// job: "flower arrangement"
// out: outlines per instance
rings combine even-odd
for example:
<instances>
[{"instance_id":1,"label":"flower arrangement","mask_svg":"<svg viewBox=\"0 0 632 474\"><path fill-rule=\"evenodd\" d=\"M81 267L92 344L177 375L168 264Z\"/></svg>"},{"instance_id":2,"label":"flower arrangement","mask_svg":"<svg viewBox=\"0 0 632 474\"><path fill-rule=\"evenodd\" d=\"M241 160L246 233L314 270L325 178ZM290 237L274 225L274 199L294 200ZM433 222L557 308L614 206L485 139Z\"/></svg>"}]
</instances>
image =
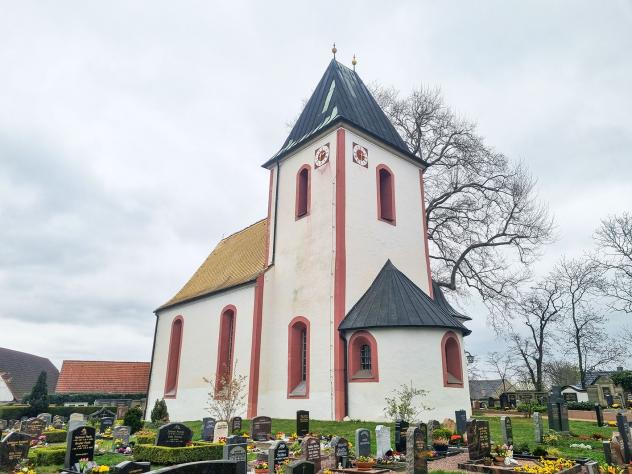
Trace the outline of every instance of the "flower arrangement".
<instances>
[{"instance_id":1,"label":"flower arrangement","mask_svg":"<svg viewBox=\"0 0 632 474\"><path fill-rule=\"evenodd\" d=\"M225 437L219 437L218 439L218 443L224 445L227 443L227 438Z\"/></svg>"},{"instance_id":2,"label":"flower arrangement","mask_svg":"<svg viewBox=\"0 0 632 474\"><path fill-rule=\"evenodd\" d=\"M285 433L283 432L277 432L276 434L276 438L277 440L281 440L285 438Z\"/></svg>"},{"instance_id":3,"label":"flower arrangement","mask_svg":"<svg viewBox=\"0 0 632 474\"><path fill-rule=\"evenodd\" d=\"M13 474L37 474L37 473L30 460L26 459L20 461L15 467Z\"/></svg>"},{"instance_id":4,"label":"flower arrangement","mask_svg":"<svg viewBox=\"0 0 632 474\"><path fill-rule=\"evenodd\" d=\"M501 445L495 445L492 449L492 454L497 457L501 457L503 458L507 457L508 453L508 451L512 448L510 447L505 444Z\"/></svg>"},{"instance_id":5,"label":"flower arrangement","mask_svg":"<svg viewBox=\"0 0 632 474\"><path fill-rule=\"evenodd\" d=\"M592 446L587 444L579 443L573 443L575 444L570 444L569 447L572 448L577 449L592 450Z\"/></svg>"},{"instance_id":6,"label":"flower arrangement","mask_svg":"<svg viewBox=\"0 0 632 474\"><path fill-rule=\"evenodd\" d=\"M514 470L517 472L523 472L531 474L554 474L560 471L571 468L575 465L574 461L563 458L559 458L555 460L546 460L542 457L537 465L531 465L517 466Z\"/></svg>"},{"instance_id":7,"label":"flower arrangement","mask_svg":"<svg viewBox=\"0 0 632 474\"><path fill-rule=\"evenodd\" d=\"M553 431L549 431L548 433L543 436L543 442L546 444L555 445L559 442L560 438L558 434L557 433Z\"/></svg>"},{"instance_id":8,"label":"flower arrangement","mask_svg":"<svg viewBox=\"0 0 632 474\"><path fill-rule=\"evenodd\" d=\"M110 471L110 470L109 466L105 465L99 465L101 466L96 466L92 468L89 472L92 473L106 473Z\"/></svg>"},{"instance_id":9,"label":"flower arrangement","mask_svg":"<svg viewBox=\"0 0 632 474\"><path fill-rule=\"evenodd\" d=\"M461 435L457 434L454 434L450 436L450 444L454 445L458 445L463 441L463 437Z\"/></svg>"},{"instance_id":10,"label":"flower arrangement","mask_svg":"<svg viewBox=\"0 0 632 474\"><path fill-rule=\"evenodd\" d=\"M269 468L268 463L266 462L260 461L256 461L253 467L256 470L268 470Z\"/></svg>"},{"instance_id":11,"label":"flower arrangement","mask_svg":"<svg viewBox=\"0 0 632 474\"><path fill-rule=\"evenodd\" d=\"M599 465L599 472L602 474L622 474L626 472L628 470L624 467L618 467L604 463Z\"/></svg>"}]
</instances>

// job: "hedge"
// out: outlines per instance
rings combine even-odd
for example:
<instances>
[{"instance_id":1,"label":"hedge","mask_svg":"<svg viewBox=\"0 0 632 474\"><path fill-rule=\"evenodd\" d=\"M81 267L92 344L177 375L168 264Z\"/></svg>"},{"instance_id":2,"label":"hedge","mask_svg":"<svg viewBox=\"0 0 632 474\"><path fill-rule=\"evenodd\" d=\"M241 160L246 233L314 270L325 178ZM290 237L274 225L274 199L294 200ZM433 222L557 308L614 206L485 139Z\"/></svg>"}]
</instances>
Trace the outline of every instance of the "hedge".
<instances>
[{"instance_id":1,"label":"hedge","mask_svg":"<svg viewBox=\"0 0 632 474\"><path fill-rule=\"evenodd\" d=\"M73 407L55 406L50 406L47 412L54 416L57 415L68 417L71 413L81 413L85 415L88 415L102 408L102 407L88 406ZM19 419L23 416L29 416L30 405L7 405L5 406L0 406L0 419ZM116 413L117 407L103 407Z\"/></svg>"},{"instance_id":2,"label":"hedge","mask_svg":"<svg viewBox=\"0 0 632 474\"><path fill-rule=\"evenodd\" d=\"M46 430L41 433L46 436L46 441L49 443L58 443L65 442L67 438L67 430L62 430L53 429L51 430Z\"/></svg>"},{"instance_id":3,"label":"hedge","mask_svg":"<svg viewBox=\"0 0 632 474\"><path fill-rule=\"evenodd\" d=\"M64 394L57 394L53 393L48 395L49 403L53 405L62 405L65 403L74 402L72 403L81 402L93 403L97 399L123 399L140 400L146 398L146 393L115 394L109 393L86 393ZM23 399L24 403L28 400L28 396Z\"/></svg>"},{"instance_id":4,"label":"hedge","mask_svg":"<svg viewBox=\"0 0 632 474\"><path fill-rule=\"evenodd\" d=\"M57 447L46 447L31 449L28 456L35 466L55 465L64 464L65 459L66 447L64 446L59 446Z\"/></svg>"},{"instance_id":5,"label":"hedge","mask_svg":"<svg viewBox=\"0 0 632 474\"><path fill-rule=\"evenodd\" d=\"M139 461L147 461L153 464L168 465L181 464L190 462L222 459L223 455L223 445L219 444L198 442L194 442L191 446L181 447L172 447L158 446L146 444L135 444L133 452L134 460Z\"/></svg>"},{"instance_id":6,"label":"hedge","mask_svg":"<svg viewBox=\"0 0 632 474\"><path fill-rule=\"evenodd\" d=\"M568 409L577 410L594 411L595 409L595 404L592 402L567 402L567 405Z\"/></svg>"},{"instance_id":7,"label":"hedge","mask_svg":"<svg viewBox=\"0 0 632 474\"><path fill-rule=\"evenodd\" d=\"M156 433L149 433L145 431L141 432L137 432L135 440L137 445L138 444L148 445L154 444L156 437Z\"/></svg>"}]
</instances>

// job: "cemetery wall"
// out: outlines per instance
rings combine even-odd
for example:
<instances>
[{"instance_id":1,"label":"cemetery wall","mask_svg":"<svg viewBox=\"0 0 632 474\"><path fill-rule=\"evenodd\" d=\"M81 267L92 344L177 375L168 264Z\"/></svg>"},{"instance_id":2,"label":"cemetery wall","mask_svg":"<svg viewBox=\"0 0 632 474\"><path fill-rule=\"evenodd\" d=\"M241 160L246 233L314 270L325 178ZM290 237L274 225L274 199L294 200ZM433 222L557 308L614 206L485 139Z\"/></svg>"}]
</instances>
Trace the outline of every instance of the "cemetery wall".
<instances>
[{"instance_id":1,"label":"cemetery wall","mask_svg":"<svg viewBox=\"0 0 632 474\"><path fill-rule=\"evenodd\" d=\"M394 265L429 295L428 266L426 256L420 176L420 166L390 152L373 142L355 133L347 132L346 149L347 164L346 169L346 257L347 261L346 298L346 311L350 309L365 292L386 262L390 258ZM386 165L391 171L394 177L395 210L396 226L377 219L377 184L376 167L381 164ZM354 141L368 149L368 168L358 165L351 160Z\"/></svg>"},{"instance_id":2,"label":"cemetery wall","mask_svg":"<svg viewBox=\"0 0 632 474\"><path fill-rule=\"evenodd\" d=\"M155 400L163 398L172 322L176 316L181 315L184 321L177 393L175 398L165 398L171 420L190 420L199 419L207 414L205 408L210 386L202 377L215 378L217 360L220 316L223 309L228 305L234 305L236 309L234 358L237 364L236 374L249 376L250 362L254 289L253 284L223 292L191 303L187 303L159 312L154 356L148 400L147 418L149 416Z\"/></svg>"},{"instance_id":3,"label":"cemetery wall","mask_svg":"<svg viewBox=\"0 0 632 474\"><path fill-rule=\"evenodd\" d=\"M313 418L330 419L332 415L331 359L333 327L333 283L335 228L334 202L335 198L336 130L314 141L293 155L283 160L280 164L276 252L274 265L265 273L265 286L263 302L263 322L261 347L258 413L273 417L292 418L297 410L307 407L305 399L288 399L287 393L288 349L288 325L293 318L300 315L310 321L309 407ZM300 168L306 164L310 166L311 199L309 214L299 219L295 217L296 176ZM314 170L314 153L317 148L329 143L329 162ZM274 189L270 208L274 212ZM274 222L274 213L270 221Z\"/></svg>"},{"instance_id":4,"label":"cemetery wall","mask_svg":"<svg viewBox=\"0 0 632 474\"><path fill-rule=\"evenodd\" d=\"M349 399L349 418L376 421L385 421L384 410L385 404L384 399L396 388L412 382L413 387L428 391L427 396L422 399L423 404L433 409L420 415L422 420L433 419L442 420L447 417L454 419L454 410L465 409L469 417L471 413L468 383L462 388L443 386L441 350L441 339L447 330L440 328L369 329L376 340L378 348L379 383L367 382L350 382L348 387ZM463 376L467 378L467 362L462 352ZM463 350L463 336L458 335Z\"/></svg>"}]
</instances>

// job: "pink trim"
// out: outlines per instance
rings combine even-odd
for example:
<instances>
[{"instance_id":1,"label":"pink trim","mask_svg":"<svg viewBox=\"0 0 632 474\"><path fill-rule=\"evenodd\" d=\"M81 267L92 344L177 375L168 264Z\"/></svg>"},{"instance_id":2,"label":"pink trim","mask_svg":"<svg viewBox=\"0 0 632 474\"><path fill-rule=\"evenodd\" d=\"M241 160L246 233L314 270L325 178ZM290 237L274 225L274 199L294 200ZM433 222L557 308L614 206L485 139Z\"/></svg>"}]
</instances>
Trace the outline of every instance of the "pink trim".
<instances>
[{"instance_id":1,"label":"pink trim","mask_svg":"<svg viewBox=\"0 0 632 474\"><path fill-rule=\"evenodd\" d=\"M344 354L344 339L337 329L345 316L346 280L345 206L345 131L342 127L337 130L336 161L336 182L335 197L336 201L335 212L335 258L334 281L334 385L335 420L341 420L346 416L345 407Z\"/></svg>"},{"instance_id":2,"label":"pink trim","mask_svg":"<svg viewBox=\"0 0 632 474\"><path fill-rule=\"evenodd\" d=\"M288 371L287 398L298 399L309 399L310 377L310 323L308 319L302 316L297 316L291 320L288 326ZM305 395L291 395L291 393L300 382L301 360L301 356L300 352L302 348L299 345L298 354L296 352L296 343L301 344L301 341L296 341L295 326L300 325L305 326L306 334L306 391Z\"/></svg>"},{"instance_id":3,"label":"pink trim","mask_svg":"<svg viewBox=\"0 0 632 474\"><path fill-rule=\"evenodd\" d=\"M310 214L311 204L311 168L308 164L304 164L298 171L296 175L296 181L295 204L295 220L298 220ZM299 206L301 186L300 184L301 178L301 174L303 170L307 170L307 176L306 203L306 212L300 215L299 214Z\"/></svg>"},{"instance_id":4,"label":"pink trim","mask_svg":"<svg viewBox=\"0 0 632 474\"><path fill-rule=\"evenodd\" d=\"M166 398L175 399L177 395L178 384L179 380L179 370L182 346L182 342L184 327L184 318L179 314L172 322L171 327L169 347L167 366L163 397ZM175 326L179 321L180 327L179 334L176 342ZM168 380L173 377L176 379L170 384Z\"/></svg>"},{"instance_id":5,"label":"pink trim","mask_svg":"<svg viewBox=\"0 0 632 474\"><path fill-rule=\"evenodd\" d=\"M394 174L390 168L383 164L381 164L376 167L377 208L377 219L395 226L396 224L395 187L395 179ZM382 197L381 195L382 189L380 177L380 171L385 170L390 176L390 190L389 203L392 215L392 219L389 219L382 216Z\"/></svg>"},{"instance_id":6,"label":"pink trim","mask_svg":"<svg viewBox=\"0 0 632 474\"><path fill-rule=\"evenodd\" d=\"M260 358L261 340L262 321L264 280L264 275L263 273L258 276L256 280L254 300L253 319L250 371L248 397L248 403L247 414L248 418L253 418L257 416L259 381Z\"/></svg>"},{"instance_id":7,"label":"pink trim","mask_svg":"<svg viewBox=\"0 0 632 474\"><path fill-rule=\"evenodd\" d=\"M353 383L370 382L379 382L378 348L376 340L371 333L365 330L361 330L354 333L349 340L348 361L348 381ZM371 350L371 377L353 377L360 369L360 349L363 344L368 344Z\"/></svg>"},{"instance_id":8,"label":"pink trim","mask_svg":"<svg viewBox=\"0 0 632 474\"><path fill-rule=\"evenodd\" d=\"M458 338L455 333L451 331L447 331L444 335L441 341L442 366L443 370L443 382L445 387L461 388L464 386L463 381L463 376L461 356L461 347ZM450 358L456 358L457 370L458 374L451 374L454 376L459 378L460 382L449 382L448 375L448 358L446 349L450 349L451 353ZM453 341L455 345L454 348L445 348L449 341Z\"/></svg>"},{"instance_id":9,"label":"pink trim","mask_svg":"<svg viewBox=\"0 0 632 474\"><path fill-rule=\"evenodd\" d=\"M270 243L272 232L271 210L272 208L272 193L274 174L274 172L271 168L269 176L269 186L268 201L267 224L266 249L265 253L266 257L264 267L267 267L269 260L269 255Z\"/></svg>"},{"instance_id":10,"label":"pink trim","mask_svg":"<svg viewBox=\"0 0 632 474\"><path fill-rule=\"evenodd\" d=\"M422 228L425 251L426 268L428 279L428 295L434 299L431 270L430 267L429 251L428 234L428 230L426 216L425 193L423 174L424 171L421 169L419 170L420 180L421 197L422 213Z\"/></svg>"},{"instance_id":11,"label":"pink trim","mask_svg":"<svg viewBox=\"0 0 632 474\"><path fill-rule=\"evenodd\" d=\"M224 307L220 313L220 320L218 338L218 348L216 366L215 389L216 398L221 388L220 380L224 374L223 367L227 372L228 377L232 376L232 366L234 362L234 353L236 326L236 321L237 311L235 306L231 304ZM228 318L232 318L232 331L230 344L231 352L229 355L228 352L229 342L225 336L227 326L226 326ZM231 362L231 365L225 368L228 358Z\"/></svg>"}]
</instances>

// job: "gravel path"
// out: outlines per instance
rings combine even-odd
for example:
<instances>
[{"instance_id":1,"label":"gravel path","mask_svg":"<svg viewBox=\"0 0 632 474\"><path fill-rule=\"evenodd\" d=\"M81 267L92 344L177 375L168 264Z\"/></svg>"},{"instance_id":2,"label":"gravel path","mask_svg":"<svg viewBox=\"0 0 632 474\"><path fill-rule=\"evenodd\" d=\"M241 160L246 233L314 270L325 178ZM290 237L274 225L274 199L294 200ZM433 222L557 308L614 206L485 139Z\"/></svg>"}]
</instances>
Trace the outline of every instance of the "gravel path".
<instances>
[{"instance_id":1,"label":"gravel path","mask_svg":"<svg viewBox=\"0 0 632 474\"><path fill-rule=\"evenodd\" d=\"M428 463L428 467L429 471L441 470L454 471L459 471L458 464L468 461L468 453L462 453L456 455L433 461ZM465 470L460 472L466 472Z\"/></svg>"}]
</instances>

